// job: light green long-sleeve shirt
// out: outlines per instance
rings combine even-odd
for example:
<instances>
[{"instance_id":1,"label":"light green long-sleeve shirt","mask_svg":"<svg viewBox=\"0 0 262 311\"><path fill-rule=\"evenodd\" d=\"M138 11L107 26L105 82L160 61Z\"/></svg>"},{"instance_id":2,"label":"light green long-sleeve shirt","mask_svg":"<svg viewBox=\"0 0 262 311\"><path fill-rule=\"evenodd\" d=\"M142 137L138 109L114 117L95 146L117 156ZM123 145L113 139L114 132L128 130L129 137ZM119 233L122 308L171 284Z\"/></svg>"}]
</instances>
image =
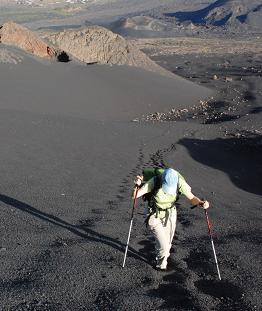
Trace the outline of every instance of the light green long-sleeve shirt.
<instances>
[{"instance_id":1,"label":"light green long-sleeve shirt","mask_svg":"<svg viewBox=\"0 0 262 311\"><path fill-rule=\"evenodd\" d=\"M154 203L156 207L160 209L161 210L157 213L157 217L162 218L164 218L166 215L165 209L173 209L175 208L174 203L175 202L177 198L177 194L168 194L163 191L161 187L156 193L154 196ZM184 195L188 198L192 198L191 188L186 182L184 178L181 174L178 173L179 178L178 179L178 192ZM139 190L139 197L154 190L154 178L152 178L142 186Z\"/></svg>"}]
</instances>

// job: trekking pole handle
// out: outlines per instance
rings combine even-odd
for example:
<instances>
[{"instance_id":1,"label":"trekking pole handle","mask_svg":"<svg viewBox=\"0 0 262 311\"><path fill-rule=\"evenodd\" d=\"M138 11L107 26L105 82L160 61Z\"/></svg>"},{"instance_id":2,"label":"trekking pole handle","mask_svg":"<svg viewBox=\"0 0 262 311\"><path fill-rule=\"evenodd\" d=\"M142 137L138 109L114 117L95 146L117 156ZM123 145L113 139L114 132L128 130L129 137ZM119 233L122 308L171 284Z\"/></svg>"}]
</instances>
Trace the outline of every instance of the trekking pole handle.
<instances>
[{"instance_id":1,"label":"trekking pole handle","mask_svg":"<svg viewBox=\"0 0 262 311\"><path fill-rule=\"evenodd\" d=\"M137 184L134 189L134 192L133 205L131 217L132 220L134 213L135 208L136 210L136 205L138 190L139 188Z\"/></svg>"},{"instance_id":2,"label":"trekking pole handle","mask_svg":"<svg viewBox=\"0 0 262 311\"><path fill-rule=\"evenodd\" d=\"M199 204L197 204L192 206L189 208L193 209L201 205ZM202 198L201 200L205 202L206 201Z\"/></svg>"},{"instance_id":3,"label":"trekking pole handle","mask_svg":"<svg viewBox=\"0 0 262 311\"><path fill-rule=\"evenodd\" d=\"M137 186L136 184L134 190L135 191L134 196L133 208L135 209L136 207L136 201L139 188L138 184Z\"/></svg>"}]
</instances>

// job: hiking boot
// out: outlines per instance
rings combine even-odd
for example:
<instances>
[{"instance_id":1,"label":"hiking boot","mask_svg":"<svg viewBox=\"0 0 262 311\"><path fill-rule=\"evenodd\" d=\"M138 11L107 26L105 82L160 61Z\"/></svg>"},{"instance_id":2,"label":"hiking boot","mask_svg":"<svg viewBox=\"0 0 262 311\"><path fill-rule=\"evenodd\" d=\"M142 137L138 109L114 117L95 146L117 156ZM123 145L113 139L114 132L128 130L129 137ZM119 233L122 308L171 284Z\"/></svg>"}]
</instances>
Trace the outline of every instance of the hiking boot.
<instances>
[{"instance_id":1,"label":"hiking boot","mask_svg":"<svg viewBox=\"0 0 262 311\"><path fill-rule=\"evenodd\" d=\"M155 265L154 268L156 271L166 272L167 270L167 268L165 267L163 267Z\"/></svg>"},{"instance_id":2,"label":"hiking boot","mask_svg":"<svg viewBox=\"0 0 262 311\"><path fill-rule=\"evenodd\" d=\"M167 271L167 263L165 262L162 261L164 260L159 260L161 261L157 261L154 267L155 270L160 271Z\"/></svg>"},{"instance_id":3,"label":"hiking boot","mask_svg":"<svg viewBox=\"0 0 262 311\"><path fill-rule=\"evenodd\" d=\"M167 261L165 257L161 257L163 258L156 258L156 263L154 268L159 271L166 271L167 269Z\"/></svg>"}]
</instances>

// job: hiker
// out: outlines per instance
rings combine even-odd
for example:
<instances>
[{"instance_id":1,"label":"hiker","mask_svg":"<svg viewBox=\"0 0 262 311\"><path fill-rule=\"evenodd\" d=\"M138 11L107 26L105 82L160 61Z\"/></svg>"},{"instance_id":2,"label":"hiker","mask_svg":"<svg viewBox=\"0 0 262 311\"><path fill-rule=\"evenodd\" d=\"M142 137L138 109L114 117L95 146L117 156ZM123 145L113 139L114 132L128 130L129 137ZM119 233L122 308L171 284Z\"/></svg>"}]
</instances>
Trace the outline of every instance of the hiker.
<instances>
[{"instance_id":1,"label":"hiker","mask_svg":"<svg viewBox=\"0 0 262 311\"><path fill-rule=\"evenodd\" d=\"M160 270L166 270L167 266L167 260L170 255L170 250L171 248L176 226L177 214L175 203L179 192L189 199L192 205L196 205L205 209L209 208L209 201L201 200L191 192L191 187L186 182L181 174L172 168L160 169L163 173L153 177L143 184L144 176L136 176L134 183L138 187L138 191L135 186L132 196L134 200L137 191L137 198L144 196L147 194L151 194L152 199L148 201L147 223L155 238L156 246L156 262L155 269ZM157 179L159 184L156 187Z\"/></svg>"}]
</instances>

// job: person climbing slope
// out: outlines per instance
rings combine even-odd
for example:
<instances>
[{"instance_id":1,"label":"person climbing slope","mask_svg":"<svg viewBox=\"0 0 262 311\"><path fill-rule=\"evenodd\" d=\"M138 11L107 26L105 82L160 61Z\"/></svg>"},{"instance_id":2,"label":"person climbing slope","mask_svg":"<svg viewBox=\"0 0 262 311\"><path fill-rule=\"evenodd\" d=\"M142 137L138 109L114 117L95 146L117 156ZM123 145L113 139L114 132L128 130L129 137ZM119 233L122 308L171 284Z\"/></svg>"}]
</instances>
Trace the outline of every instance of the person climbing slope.
<instances>
[{"instance_id":1,"label":"person climbing slope","mask_svg":"<svg viewBox=\"0 0 262 311\"><path fill-rule=\"evenodd\" d=\"M156 262L155 269L165 271L167 268L167 260L170 255L170 251L175 231L177 218L176 202L179 194L183 195L190 201L192 205L196 205L205 209L209 208L209 202L205 200L200 199L192 193L191 188L180 173L170 167L166 169L160 169L161 173L149 179L148 181L144 182L144 176L142 175L136 176L134 182L136 186L132 195L134 200L135 196L138 198L150 193L151 197L148 201L147 223L154 236L156 245Z\"/></svg>"}]
</instances>

